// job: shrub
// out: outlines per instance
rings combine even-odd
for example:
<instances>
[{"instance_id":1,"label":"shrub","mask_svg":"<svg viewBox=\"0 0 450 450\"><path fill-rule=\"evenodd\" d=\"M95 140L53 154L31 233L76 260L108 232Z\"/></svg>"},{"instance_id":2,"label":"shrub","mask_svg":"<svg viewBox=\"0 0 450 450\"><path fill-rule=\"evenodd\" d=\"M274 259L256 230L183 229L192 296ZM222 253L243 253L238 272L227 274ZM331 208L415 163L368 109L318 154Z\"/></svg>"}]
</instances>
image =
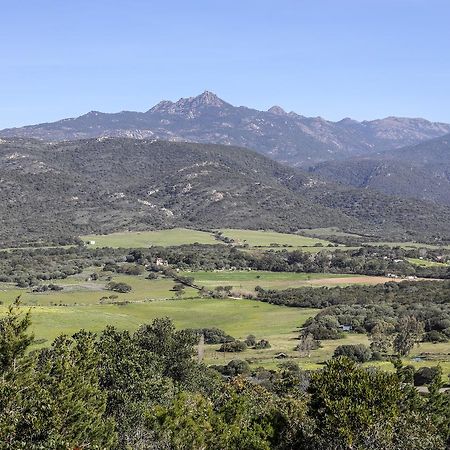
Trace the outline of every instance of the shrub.
<instances>
[{"instance_id":1,"label":"shrub","mask_svg":"<svg viewBox=\"0 0 450 450\"><path fill-rule=\"evenodd\" d=\"M352 344L348 345L344 345L338 346L335 350L333 357L345 356L356 362L366 362L370 360L372 356L372 352L371 352L370 348L362 344Z\"/></svg>"},{"instance_id":2,"label":"shrub","mask_svg":"<svg viewBox=\"0 0 450 450\"><path fill-rule=\"evenodd\" d=\"M248 335L244 342L245 342L248 347L252 347L256 345L257 341L256 342L256 337L253 335Z\"/></svg>"},{"instance_id":3,"label":"shrub","mask_svg":"<svg viewBox=\"0 0 450 450\"><path fill-rule=\"evenodd\" d=\"M424 343L425 342L435 342L433 343L440 342L446 342L448 341L448 337L443 333L436 330L433 330L426 333L425 334L423 338Z\"/></svg>"},{"instance_id":4,"label":"shrub","mask_svg":"<svg viewBox=\"0 0 450 450\"><path fill-rule=\"evenodd\" d=\"M213 327L211 328L207 328L197 329L191 330L199 336L203 333L205 344L220 344L235 341L235 338L227 334L222 330L218 328Z\"/></svg>"},{"instance_id":5,"label":"shrub","mask_svg":"<svg viewBox=\"0 0 450 450\"><path fill-rule=\"evenodd\" d=\"M268 340L263 339L259 341L254 345L255 350L256 349L267 349L271 348L271 346Z\"/></svg>"},{"instance_id":6,"label":"shrub","mask_svg":"<svg viewBox=\"0 0 450 450\"><path fill-rule=\"evenodd\" d=\"M232 376L236 376L242 374L248 374L250 371L250 366L248 362L244 360L234 359L236 360L231 360L224 368L224 372L222 372L226 375Z\"/></svg>"},{"instance_id":7,"label":"shrub","mask_svg":"<svg viewBox=\"0 0 450 450\"><path fill-rule=\"evenodd\" d=\"M247 345L243 341L235 340L237 341L223 343L219 349L218 351L221 352L241 352L246 350L247 349Z\"/></svg>"},{"instance_id":8,"label":"shrub","mask_svg":"<svg viewBox=\"0 0 450 450\"><path fill-rule=\"evenodd\" d=\"M435 379L441 376L442 370L438 367L421 367L415 372L414 377L414 386L422 386L427 384L431 384Z\"/></svg>"},{"instance_id":9,"label":"shrub","mask_svg":"<svg viewBox=\"0 0 450 450\"><path fill-rule=\"evenodd\" d=\"M132 287L126 283L120 282L111 282L107 284L106 288L109 290L121 293L126 293L131 291L132 289Z\"/></svg>"}]
</instances>

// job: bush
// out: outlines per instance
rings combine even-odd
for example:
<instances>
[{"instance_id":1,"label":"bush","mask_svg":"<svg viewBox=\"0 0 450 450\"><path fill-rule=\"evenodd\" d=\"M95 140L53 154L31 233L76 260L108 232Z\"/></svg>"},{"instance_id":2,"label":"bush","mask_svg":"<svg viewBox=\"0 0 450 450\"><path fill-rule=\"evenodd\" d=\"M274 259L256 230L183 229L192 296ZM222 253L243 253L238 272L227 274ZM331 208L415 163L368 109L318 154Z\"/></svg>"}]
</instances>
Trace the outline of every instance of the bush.
<instances>
[{"instance_id":1,"label":"bush","mask_svg":"<svg viewBox=\"0 0 450 450\"><path fill-rule=\"evenodd\" d=\"M356 362L365 362L369 361L372 357L372 353L369 347L362 344L351 344L349 345L344 345L338 346L335 350L333 357L345 356Z\"/></svg>"},{"instance_id":2,"label":"bush","mask_svg":"<svg viewBox=\"0 0 450 450\"><path fill-rule=\"evenodd\" d=\"M438 367L421 367L415 372L414 377L414 386L421 386L431 384L436 378L441 376L441 369Z\"/></svg>"},{"instance_id":3,"label":"bush","mask_svg":"<svg viewBox=\"0 0 450 450\"><path fill-rule=\"evenodd\" d=\"M191 330L199 336L203 333L204 339L205 344L221 344L235 341L235 338L230 335L226 334L223 330L214 327L210 328L206 328L198 329Z\"/></svg>"},{"instance_id":4,"label":"bush","mask_svg":"<svg viewBox=\"0 0 450 450\"><path fill-rule=\"evenodd\" d=\"M423 341L426 342L435 342L433 343L440 342L448 342L448 338L444 333L434 330L428 332L424 334Z\"/></svg>"},{"instance_id":5,"label":"bush","mask_svg":"<svg viewBox=\"0 0 450 450\"><path fill-rule=\"evenodd\" d=\"M256 337L253 335L248 335L244 342L245 342L248 347L252 347L256 345L257 341L256 342Z\"/></svg>"},{"instance_id":6,"label":"bush","mask_svg":"<svg viewBox=\"0 0 450 450\"><path fill-rule=\"evenodd\" d=\"M243 374L248 374L250 371L250 366L248 362L244 360L234 359L236 360L232 360L222 369L224 369L222 373L225 375L231 376L235 376Z\"/></svg>"},{"instance_id":7,"label":"bush","mask_svg":"<svg viewBox=\"0 0 450 450\"><path fill-rule=\"evenodd\" d=\"M218 351L221 352L241 352L246 350L247 349L247 345L243 341L235 340L237 341L223 343L219 349Z\"/></svg>"},{"instance_id":8,"label":"bush","mask_svg":"<svg viewBox=\"0 0 450 450\"><path fill-rule=\"evenodd\" d=\"M271 348L271 346L268 340L263 339L256 343L255 342L254 348L257 349L266 349Z\"/></svg>"},{"instance_id":9,"label":"bush","mask_svg":"<svg viewBox=\"0 0 450 450\"><path fill-rule=\"evenodd\" d=\"M126 293L131 291L132 289L132 287L126 283L120 282L111 282L107 284L106 288L109 290L121 293Z\"/></svg>"}]
</instances>

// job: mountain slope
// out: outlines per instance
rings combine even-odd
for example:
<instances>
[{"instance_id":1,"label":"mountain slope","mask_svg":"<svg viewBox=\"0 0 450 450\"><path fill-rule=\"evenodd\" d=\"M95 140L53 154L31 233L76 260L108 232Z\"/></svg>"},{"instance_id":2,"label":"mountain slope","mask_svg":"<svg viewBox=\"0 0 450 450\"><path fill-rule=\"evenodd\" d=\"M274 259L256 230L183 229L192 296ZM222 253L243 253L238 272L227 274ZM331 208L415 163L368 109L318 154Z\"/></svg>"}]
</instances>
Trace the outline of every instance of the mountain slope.
<instances>
[{"instance_id":1,"label":"mountain slope","mask_svg":"<svg viewBox=\"0 0 450 450\"><path fill-rule=\"evenodd\" d=\"M379 120L359 122L349 119L333 122L318 117L308 118L292 112L287 113L277 105L264 112L244 107L236 107L222 100L209 91L196 97L183 98L176 102L163 101L144 113L126 111L110 114L93 111L77 118L66 119L56 122L0 131L1 137L14 137L37 138L46 141L56 141L103 137L121 137L161 139L171 141L186 141L240 146L255 150L281 162L296 166L308 166L321 161L344 159L356 155L369 155L380 151L391 150L434 138L450 132L450 124L434 123L421 119L388 118Z\"/></svg>"},{"instance_id":2,"label":"mountain slope","mask_svg":"<svg viewBox=\"0 0 450 450\"><path fill-rule=\"evenodd\" d=\"M293 231L303 228L336 226L344 230L386 239L420 239L429 241L450 239L450 208L438 208L422 202L408 201L335 185L304 172L291 169L249 150L226 146L125 139L102 138L50 144L31 140L3 140L0 144L0 241L4 244L41 238L51 240L93 232L108 232L130 229L143 229L185 226L200 228L231 227Z\"/></svg>"},{"instance_id":3,"label":"mountain slope","mask_svg":"<svg viewBox=\"0 0 450 450\"><path fill-rule=\"evenodd\" d=\"M393 152L380 153L370 158L357 158L341 161L330 161L319 164L310 170L311 173L343 184L360 188L371 189L387 194L419 199L443 204L450 205L450 134L416 145L400 149Z\"/></svg>"}]
</instances>

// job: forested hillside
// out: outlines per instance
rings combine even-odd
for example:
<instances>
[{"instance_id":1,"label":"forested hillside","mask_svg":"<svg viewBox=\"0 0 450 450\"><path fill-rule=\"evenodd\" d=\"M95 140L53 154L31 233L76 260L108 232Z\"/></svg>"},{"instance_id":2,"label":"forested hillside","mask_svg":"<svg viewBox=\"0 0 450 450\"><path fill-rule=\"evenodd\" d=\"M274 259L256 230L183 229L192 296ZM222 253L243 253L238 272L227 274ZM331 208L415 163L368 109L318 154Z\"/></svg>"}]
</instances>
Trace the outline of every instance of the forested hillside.
<instances>
[{"instance_id":1,"label":"forested hillside","mask_svg":"<svg viewBox=\"0 0 450 450\"><path fill-rule=\"evenodd\" d=\"M1 239L2 243L40 239L63 241L67 238L91 232L109 232L118 230L162 228L185 226L196 228L235 227L254 229L262 228L289 231L305 228L336 226L344 230L384 239L415 239L431 241L450 239L450 209L335 185L304 172L285 167L252 151L236 147L126 139L92 139L81 141L49 144L31 140L4 140L0 143L1 211Z\"/></svg>"},{"instance_id":2,"label":"forested hillside","mask_svg":"<svg viewBox=\"0 0 450 450\"><path fill-rule=\"evenodd\" d=\"M342 161L330 161L319 164L310 170L311 173L346 185L374 190L390 195L395 195L407 198L416 198L441 204L450 205L450 135L446 135L414 146L407 147L394 151L378 153L368 158L354 158Z\"/></svg>"}]
</instances>

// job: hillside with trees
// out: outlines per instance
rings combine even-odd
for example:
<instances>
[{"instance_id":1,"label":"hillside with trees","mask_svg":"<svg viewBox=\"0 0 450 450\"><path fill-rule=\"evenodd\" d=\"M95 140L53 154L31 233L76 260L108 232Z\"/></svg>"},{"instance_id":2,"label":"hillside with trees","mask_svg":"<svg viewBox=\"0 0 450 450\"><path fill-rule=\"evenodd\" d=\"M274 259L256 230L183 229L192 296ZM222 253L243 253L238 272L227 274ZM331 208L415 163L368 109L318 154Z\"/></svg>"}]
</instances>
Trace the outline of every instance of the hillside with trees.
<instances>
[{"instance_id":1,"label":"hillside with trees","mask_svg":"<svg viewBox=\"0 0 450 450\"><path fill-rule=\"evenodd\" d=\"M0 144L0 175L2 182L0 197L1 220L0 239L3 246L37 240L60 243L69 242L80 234L105 233L121 230L158 229L180 226L192 228L208 228L233 227L294 232L302 228L335 226L343 230L384 240L448 241L450 237L450 208L339 186L298 170L287 168L254 152L240 148L224 146L125 139L94 139L50 144L31 140L3 140Z\"/></svg>"}]
</instances>

